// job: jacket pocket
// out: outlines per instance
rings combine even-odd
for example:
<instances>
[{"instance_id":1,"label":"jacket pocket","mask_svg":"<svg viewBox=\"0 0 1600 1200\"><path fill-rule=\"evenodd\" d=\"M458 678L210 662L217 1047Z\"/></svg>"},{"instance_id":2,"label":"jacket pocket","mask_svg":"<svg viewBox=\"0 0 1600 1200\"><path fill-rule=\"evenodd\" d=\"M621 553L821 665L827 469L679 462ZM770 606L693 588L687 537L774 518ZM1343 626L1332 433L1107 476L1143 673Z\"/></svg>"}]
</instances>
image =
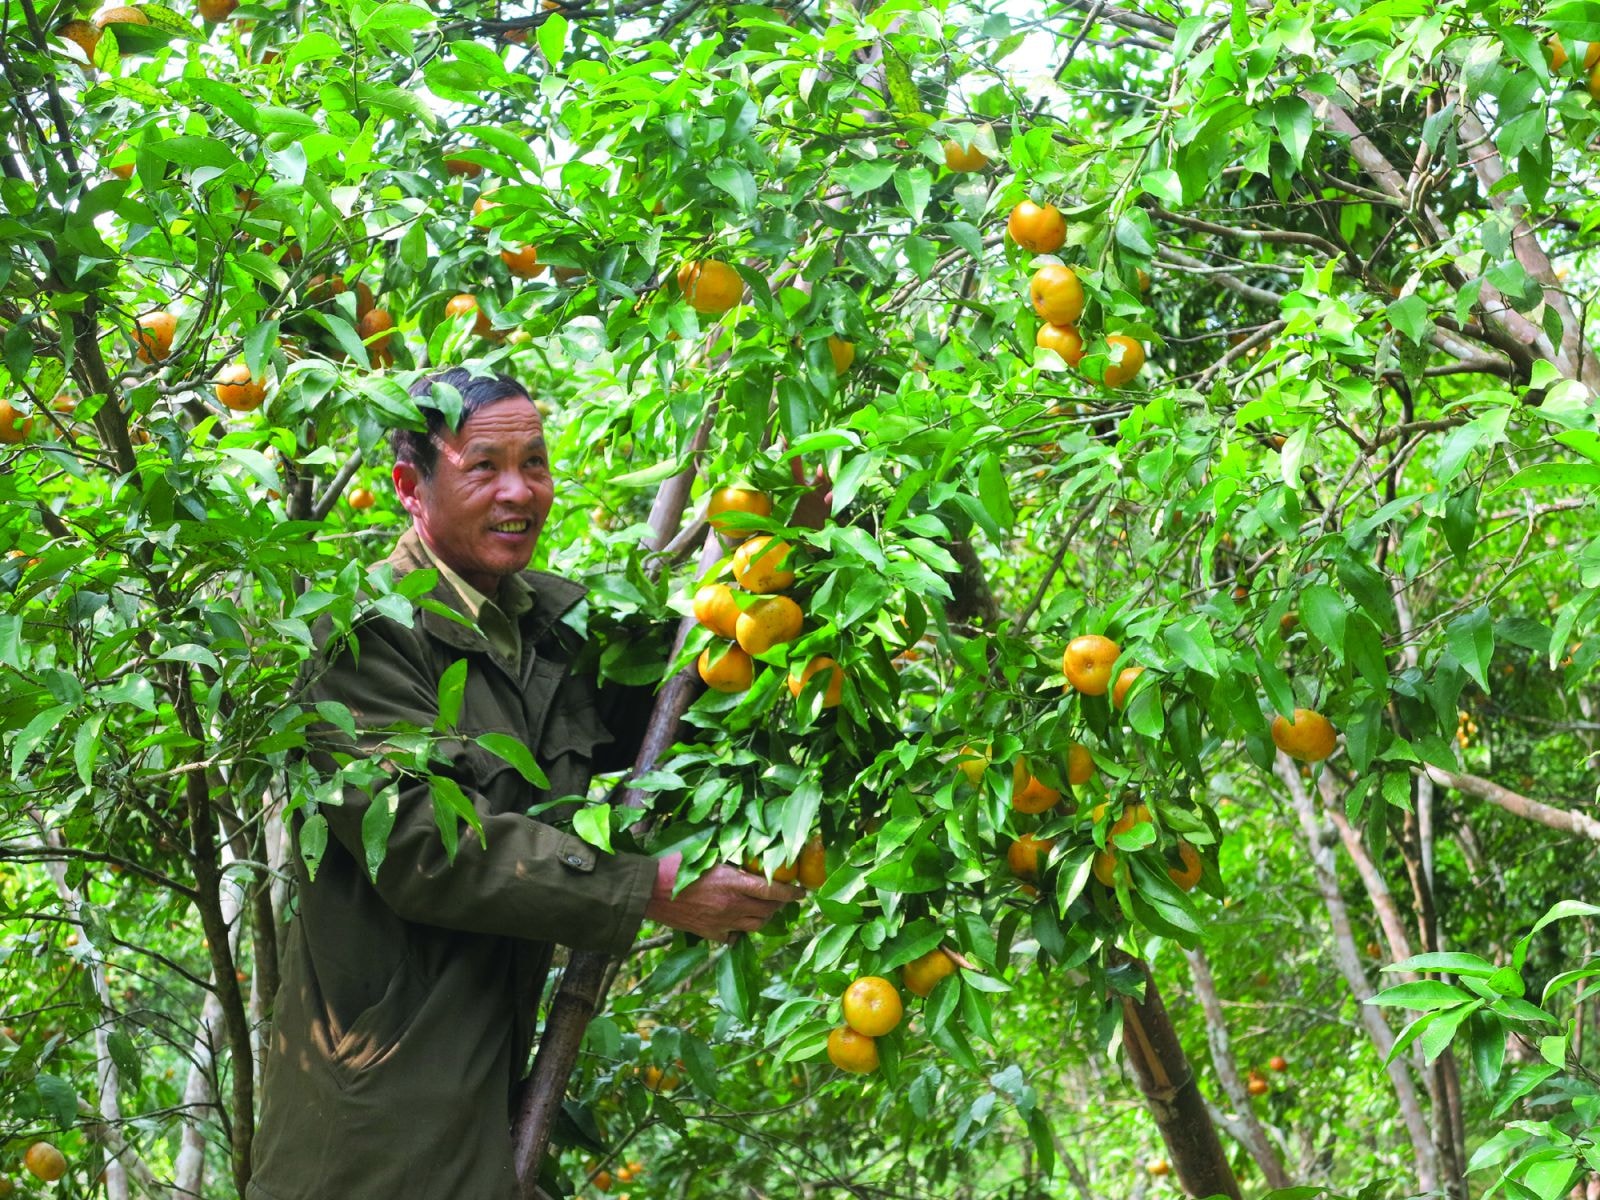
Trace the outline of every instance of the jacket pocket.
<instances>
[{"instance_id":1,"label":"jacket pocket","mask_svg":"<svg viewBox=\"0 0 1600 1200\"><path fill-rule=\"evenodd\" d=\"M425 1003L428 992L408 959L400 964L378 1001L357 1015L333 1047L332 1063L335 1074L342 1086L348 1087L363 1073L380 1066L394 1054Z\"/></svg>"}]
</instances>

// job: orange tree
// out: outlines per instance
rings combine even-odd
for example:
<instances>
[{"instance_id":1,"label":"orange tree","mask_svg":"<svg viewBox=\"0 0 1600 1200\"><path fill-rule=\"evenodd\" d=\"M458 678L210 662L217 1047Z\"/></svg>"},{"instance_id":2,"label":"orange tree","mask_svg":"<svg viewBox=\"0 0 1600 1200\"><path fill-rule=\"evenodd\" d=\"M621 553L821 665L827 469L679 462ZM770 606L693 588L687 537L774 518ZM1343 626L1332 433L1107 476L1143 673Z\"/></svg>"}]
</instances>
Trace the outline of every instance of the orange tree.
<instances>
[{"instance_id":1,"label":"orange tree","mask_svg":"<svg viewBox=\"0 0 1600 1200\"><path fill-rule=\"evenodd\" d=\"M1474 1146L1503 1118L1494 1050L1533 1019L1507 976L1461 1016L1464 1072L1447 1038L1403 1043L1374 1006L1345 892L1364 894L1387 961L1474 937L1487 952L1539 914L1476 906L1445 795L1593 840L1584 818L1529 793L1557 796L1562 764L1524 735L1514 776L1460 715L1494 709L1495 726L1555 729L1572 755L1588 711L1596 573L1589 495L1600 478L1592 294L1594 71L1600 23L1584 1L1197 10L1073 2L1027 10L642 5L425 7L396 0L92 13L25 0L5 4L0 531L13 556L0 565L7 1126L16 1153L48 1133L69 1149L69 1186L123 1194L160 1178L225 1195L248 1175L256 1037L275 986L285 819L298 813L313 857L339 781L308 776L294 754L316 724L349 715L296 703L310 620L407 611L410 592L370 568L403 524L382 483L387 429L417 419L405 386L421 370L468 359L516 372L548 408L563 472L542 563L585 579L606 674L630 683L688 669L743 683L727 637L692 629L670 665L633 623L687 614L707 579L742 584L735 606L779 590L799 605L800 632L756 650L747 686L709 691L690 708L678 744L637 781L655 813L650 845L776 871L821 837L814 901L774 933L726 948L656 945L621 969L609 1011L590 1028L563 1143L566 1181L616 1154L628 1128L695 1131L631 1186L708 1190L703 1169L753 1170L739 1138L762 1138L784 1171L860 1190L1010 1170L1022 1190L1062 1159L1075 1167L1057 1115L1074 1063L1134 1060L1179 1177L1192 1190L1232 1191L1242 1157L1209 1151L1204 1107L1173 1108L1155 1075L1189 1070L1174 1048L1144 1042L1155 994L1143 961L1179 972L1176 944L1203 999L1207 927L1265 895L1239 865L1288 842L1333 931L1327 957L1298 945L1363 1014L1351 1022L1373 1062L1356 1111L1382 1114L1383 1143L1323 1179L1354 1187L1365 1172L1460 1192ZM830 1075L824 1051L850 981L907 967L944 946L956 967L873 1046L885 1085ZM716 513L721 535L671 515L668 482L744 488L772 501ZM630 839L632 821L595 802L575 828L603 846ZM1258 1092L1212 1039L1213 1081L1237 1109ZM1151 1127L1124 1109L1098 1124L1157 1153ZM1070 641L1098 634L1102 679L1064 659ZM1278 743L1272 728L1304 709L1326 730ZM1220 807L1226 786L1278 821L1246 822ZM442 829L471 819L459 793L435 789ZM1223 1121L1258 1165L1272 1139ZM1192 1057L1218 1022L1179 1021ZM737 555L737 543L765 534L787 549ZM866 1092L878 1135L847 1123ZM1024 837L1031 867L1018 879L1010 851ZM1496 829L1497 868L1520 842Z\"/></svg>"}]
</instances>

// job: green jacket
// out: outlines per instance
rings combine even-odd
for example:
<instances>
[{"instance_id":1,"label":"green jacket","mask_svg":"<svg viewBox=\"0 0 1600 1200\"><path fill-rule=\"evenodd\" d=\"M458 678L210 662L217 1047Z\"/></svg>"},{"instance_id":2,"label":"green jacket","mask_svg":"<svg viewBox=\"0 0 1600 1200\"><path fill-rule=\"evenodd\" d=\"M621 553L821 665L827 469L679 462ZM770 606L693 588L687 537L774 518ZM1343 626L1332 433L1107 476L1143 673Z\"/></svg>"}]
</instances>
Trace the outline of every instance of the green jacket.
<instances>
[{"instance_id":1,"label":"green jacket","mask_svg":"<svg viewBox=\"0 0 1600 1200\"><path fill-rule=\"evenodd\" d=\"M311 687L311 700L337 700L350 708L361 731L403 721L432 726L440 674L460 658L469 664L457 740L438 747L449 767L481 816L486 843L463 825L456 861L446 860L425 781L406 780L375 887L365 866L360 823L370 801L351 788L343 805L323 807L332 835L313 881L296 855L298 909L290 927L268 1049L249 1200L505 1200L514 1194L508 1104L533 1042L535 1010L555 944L621 955L634 941L655 877L654 859L601 853L575 836L524 814L532 804L585 791L594 770L624 766L618 755L636 745L642 729L607 729L603 697L592 677L571 670L583 643L559 618L582 598L583 588L552 574L525 572L535 603L521 618L522 663L498 659L480 633L420 609L411 628L382 616L361 622L348 645L326 647L331 663ZM548 791L531 787L513 767L470 741L487 730L510 734L532 748L551 785ZM389 559L395 576L429 565L415 531L405 534ZM443 579L430 595L458 612L464 605ZM362 733L362 748L374 749L382 736Z\"/></svg>"}]
</instances>

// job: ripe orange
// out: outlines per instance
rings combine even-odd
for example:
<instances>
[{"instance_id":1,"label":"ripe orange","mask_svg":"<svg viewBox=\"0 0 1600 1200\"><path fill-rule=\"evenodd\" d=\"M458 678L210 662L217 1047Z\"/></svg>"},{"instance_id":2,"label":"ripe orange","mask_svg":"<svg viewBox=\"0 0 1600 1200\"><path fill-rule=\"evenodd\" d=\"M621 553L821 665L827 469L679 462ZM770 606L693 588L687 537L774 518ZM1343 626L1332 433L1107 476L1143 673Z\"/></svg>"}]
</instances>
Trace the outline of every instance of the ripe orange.
<instances>
[{"instance_id":1,"label":"ripe orange","mask_svg":"<svg viewBox=\"0 0 1600 1200\"><path fill-rule=\"evenodd\" d=\"M1082 314L1085 303L1083 288L1076 274L1071 268L1056 264L1048 264L1037 271L1030 281L1029 292L1035 312L1048 323L1061 326L1074 326Z\"/></svg>"},{"instance_id":2,"label":"ripe orange","mask_svg":"<svg viewBox=\"0 0 1600 1200\"><path fill-rule=\"evenodd\" d=\"M544 272L545 267L538 262L538 252L535 246L523 246L515 248L507 247L500 250L500 256L511 274L517 278L530 279L537 277Z\"/></svg>"},{"instance_id":3,"label":"ripe orange","mask_svg":"<svg viewBox=\"0 0 1600 1200\"><path fill-rule=\"evenodd\" d=\"M1300 620L1297 612L1291 610L1280 617L1278 624L1279 635L1286 638L1299 624Z\"/></svg>"},{"instance_id":4,"label":"ripe orange","mask_svg":"<svg viewBox=\"0 0 1600 1200\"><path fill-rule=\"evenodd\" d=\"M1157 1159L1151 1161L1147 1166L1147 1171L1151 1176L1162 1177L1169 1175L1171 1169L1169 1163L1164 1159Z\"/></svg>"},{"instance_id":5,"label":"ripe orange","mask_svg":"<svg viewBox=\"0 0 1600 1200\"><path fill-rule=\"evenodd\" d=\"M1127 806L1113 823L1110 830L1111 837L1131 830L1135 825L1152 820L1149 808L1144 803L1135 803ZM1097 820L1102 810L1102 806L1096 806L1094 813Z\"/></svg>"},{"instance_id":6,"label":"ripe orange","mask_svg":"<svg viewBox=\"0 0 1600 1200\"><path fill-rule=\"evenodd\" d=\"M30 1146L24 1156L24 1167L39 1180L49 1183L60 1179L66 1173L67 1165L64 1155L53 1145L47 1142L39 1141Z\"/></svg>"},{"instance_id":7,"label":"ripe orange","mask_svg":"<svg viewBox=\"0 0 1600 1200\"><path fill-rule=\"evenodd\" d=\"M973 787L979 786L990 761L987 751L979 751L969 746L962 746L956 768Z\"/></svg>"},{"instance_id":8,"label":"ripe orange","mask_svg":"<svg viewBox=\"0 0 1600 1200\"><path fill-rule=\"evenodd\" d=\"M740 536L740 531L734 528L731 522L721 519L724 513L742 513L763 518L771 516L773 506L770 497L758 491L736 487L724 487L711 492L707 507L707 520L717 533L726 536Z\"/></svg>"},{"instance_id":9,"label":"ripe orange","mask_svg":"<svg viewBox=\"0 0 1600 1200\"><path fill-rule=\"evenodd\" d=\"M1114 887L1115 878L1114 873L1117 856L1113 850L1097 850L1093 857L1092 870L1095 879L1107 887Z\"/></svg>"},{"instance_id":10,"label":"ripe orange","mask_svg":"<svg viewBox=\"0 0 1600 1200\"><path fill-rule=\"evenodd\" d=\"M165 359L170 353L176 332L178 318L172 313L164 309L140 315L136 322L135 339L138 348L137 356L140 361L150 363Z\"/></svg>"},{"instance_id":11,"label":"ripe orange","mask_svg":"<svg viewBox=\"0 0 1600 1200\"><path fill-rule=\"evenodd\" d=\"M831 334L828 339L828 348L837 374L842 374L850 368L856 356L856 349L854 344Z\"/></svg>"},{"instance_id":12,"label":"ripe orange","mask_svg":"<svg viewBox=\"0 0 1600 1200\"><path fill-rule=\"evenodd\" d=\"M716 583L703 586L696 592L693 603L693 612L698 621L720 637L732 639L736 636L736 624L740 611L731 590L726 584Z\"/></svg>"},{"instance_id":13,"label":"ripe orange","mask_svg":"<svg viewBox=\"0 0 1600 1200\"><path fill-rule=\"evenodd\" d=\"M1252 1096L1261 1096L1270 1091L1270 1085L1265 1077L1261 1076L1258 1072L1252 1070L1247 1080L1247 1091Z\"/></svg>"},{"instance_id":14,"label":"ripe orange","mask_svg":"<svg viewBox=\"0 0 1600 1200\"><path fill-rule=\"evenodd\" d=\"M720 692L735 693L747 690L753 681L754 665L749 655L737 645L730 645L716 662L712 662L712 646L703 650L697 661L697 668L702 679L709 687Z\"/></svg>"},{"instance_id":15,"label":"ripe orange","mask_svg":"<svg viewBox=\"0 0 1600 1200\"><path fill-rule=\"evenodd\" d=\"M1064 244L1066 236L1066 218L1052 205L1040 206L1026 199L1014 208L1008 220L1007 229L1013 241L1021 248L1036 254L1052 253Z\"/></svg>"},{"instance_id":16,"label":"ripe orange","mask_svg":"<svg viewBox=\"0 0 1600 1200\"><path fill-rule=\"evenodd\" d=\"M1336 731L1327 719L1312 709L1295 708L1292 722L1279 715L1274 717L1271 727L1271 735L1275 744L1292 758L1305 763L1319 762L1328 758L1336 747Z\"/></svg>"},{"instance_id":17,"label":"ripe orange","mask_svg":"<svg viewBox=\"0 0 1600 1200\"><path fill-rule=\"evenodd\" d=\"M474 219L493 208L498 206L498 202L491 200L492 191L484 191L475 200L471 212Z\"/></svg>"},{"instance_id":18,"label":"ripe orange","mask_svg":"<svg viewBox=\"0 0 1600 1200\"><path fill-rule=\"evenodd\" d=\"M365 510L373 507L376 500L375 494L370 490L364 487L356 487L348 494L348 503L352 509Z\"/></svg>"},{"instance_id":19,"label":"ripe orange","mask_svg":"<svg viewBox=\"0 0 1600 1200\"><path fill-rule=\"evenodd\" d=\"M96 27L101 30L111 24L150 25L149 19L138 8L127 6L114 6L97 13L93 20Z\"/></svg>"},{"instance_id":20,"label":"ripe orange","mask_svg":"<svg viewBox=\"0 0 1600 1200\"><path fill-rule=\"evenodd\" d=\"M1559 36L1553 36L1545 43L1549 67L1552 72L1560 71L1568 61L1568 55Z\"/></svg>"},{"instance_id":21,"label":"ripe orange","mask_svg":"<svg viewBox=\"0 0 1600 1200\"><path fill-rule=\"evenodd\" d=\"M1032 776L1026 758L1019 756L1013 764L1013 787L1011 805L1014 810L1029 814L1037 814L1046 811L1060 801L1061 793Z\"/></svg>"},{"instance_id":22,"label":"ripe orange","mask_svg":"<svg viewBox=\"0 0 1600 1200\"><path fill-rule=\"evenodd\" d=\"M1111 669L1120 652L1119 646L1108 638L1096 634L1076 637L1068 645L1063 656L1063 672L1072 687L1083 694L1097 696L1106 694L1111 681Z\"/></svg>"},{"instance_id":23,"label":"ripe orange","mask_svg":"<svg viewBox=\"0 0 1600 1200\"><path fill-rule=\"evenodd\" d=\"M743 297L744 282L735 269L720 260L711 259L698 262L686 262L680 266L677 275L678 285L685 298L697 312L714 315L724 313L739 304Z\"/></svg>"},{"instance_id":24,"label":"ripe orange","mask_svg":"<svg viewBox=\"0 0 1600 1200\"><path fill-rule=\"evenodd\" d=\"M1279 1055L1275 1055L1269 1060L1268 1065L1270 1069L1276 1072L1282 1072L1287 1070L1289 1065L1285 1057Z\"/></svg>"},{"instance_id":25,"label":"ripe orange","mask_svg":"<svg viewBox=\"0 0 1600 1200\"><path fill-rule=\"evenodd\" d=\"M1600 64L1600 41L1594 41L1587 44L1583 60L1583 69L1591 69Z\"/></svg>"},{"instance_id":26,"label":"ripe orange","mask_svg":"<svg viewBox=\"0 0 1600 1200\"><path fill-rule=\"evenodd\" d=\"M772 871L771 880L778 883L791 884L797 880L799 873L799 866L798 862L781 865ZM765 875L762 863L758 856L750 856L745 860L744 869L754 874Z\"/></svg>"},{"instance_id":27,"label":"ripe orange","mask_svg":"<svg viewBox=\"0 0 1600 1200\"><path fill-rule=\"evenodd\" d=\"M446 319L453 319L472 314L474 318L472 328L473 333L480 337L490 336L493 331L493 326L488 316L480 307L474 295L469 293L460 293L452 297L446 304L444 312Z\"/></svg>"},{"instance_id":28,"label":"ripe orange","mask_svg":"<svg viewBox=\"0 0 1600 1200\"><path fill-rule=\"evenodd\" d=\"M483 169L480 163L470 160L452 156L444 158L444 165L448 175L453 177L478 178L481 174Z\"/></svg>"},{"instance_id":29,"label":"ripe orange","mask_svg":"<svg viewBox=\"0 0 1600 1200\"><path fill-rule=\"evenodd\" d=\"M1111 358L1105 370L1104 381L1107 387L1119 388L1131 381L1140 371L1146 360L1144 348L1138 341L1125 335L1117 334L1106 338Z\"/></svg>"},{"instance_id":30,"label":"ripe orange","mask_svg":"<svg viewBox=\"0 0 1600 1200\"><path fill-rule=\"evenodd\" d=\"M1167 873L1175 885L1185 892L1191 891L1199 882L1203 874L1203 863L1198 853L1193 846L1183 840L1177 844L1181 867L1168 866Z\"/></svg>"},{"instance_id":31,"label":"ripe orange","mask_svg":"<svg viewBox=\"0 0 1600 1200\"><path fill-rule=\"evenodd\" d=\"M219 370L214 391L219 402L232 411L248 412L259 408L264 401L266 393L265 382L254 379L246 363L238 362L226 366Z\"/></svg>"},{"instance_id":32,"label":"ripe orange","mask_svg":"<svg viewBox=\"0 0 1600 1200\"><path fill-rule=\"evenodd\" d=\"M83 52L87 60L92 64L94 60L94 54L101 36L99 31L90 22L79 19L67 20L56 29L57 36L75 43Z\"/></svg>"},{"instance_id":33,"label":"ripe orange","mask_svg":"<svg viewBox=\"0 0 1600 1200\"><path fill-rule=\"evenodd\" d=\"M131 179L135 170L135 163L131 158L126 161L113 163L109 165L110 172L120 179L126 181ZM125 143L112 157L116 157L131 153L130 149Z\"/></svg>"},{"instance_id":34,"label":"ripe orange","mask_svg":"<svg viewBox=\"0 0 1600 1200\"><path fill-rule=\"evenodd\" d=\"M944 160L948 170L957 173L967 173L981 171L990 165L990 160L975 144L965 147L955 140L948 140L943 145Z\"/></svg>"},{"instance_id":35,"label":"ripe orange","mask_svg":"<svg viewBox=\"0 0 1600 1200\"><path fill-rule=\"evenodd\" d=\"M1146 668L1140 666L1125 667L1119 674L1112 690L1112 702L1114 707L1121 708L1130 689Z\"/></svg>"},{"instance_id":36,"label":"ripe orange","mask_svg":"<svg viewBox=\"0 0 1600 1200\"><path fill-rule=\"evenodd\" d=\"M646 1088L653 1092L671 1092L681 1085L681 1077L675 1072L652 1064L645 1067L643 1077Z\"/></svg>"},{"instance_id":37,"label":"ripe orange","mask_svg":"<svg viewBox=\"0 0 1600 1200\"><path fill-rule=\"evenodd\" d=\"M791 668L787 678L787 685L792 695L798 698L811 678L824 669L830 673L825 686L821 705L825 709L835 707L841 702L844 677L843 670L835 660L828 656L817 656L808 660L798 677Z\"/></svg>"},{"instance_id":38,"label":"ripe orange","mask_svg":"<svg viewBox=\"0 0 1600 1200\"><path fill-rule=\"evenodd\" d=\"M1084 354L1083 340L1074 326L1046 323L1040 326L1036 334L1036 346L1054 351L1070 367L1076 368Z\"/></svg>"},{"instance_id":39,"label":"ripe orange","mask_svg":"<svg viewBox=\"0 0 1600 1200\"><path fill-rule=\"evenodd\" d=\"M370 365L375 368L393 363L393 353L391 343L395 320L386 309L374 308L358 319L357 333L367 345Z\"/></svg>"},{"instance_id":40,"label":"ripe orange","mask_svg":"<svg viewBox=\"0 0 1600 1200\"><path fill-rule=\"evenodd\" d=\"M898 1025L903 1015L902 1001L897 991L889 980L880 976L864 976L853 981L842 995L842 1006L845 1023L857 1033L873 1038L885 1035Z\"/></svg>"},{"instance_id":41,"label":"ripe orange","mask_svg":"<svg viewBox=\"0 0 1600 1200\"><path fill-rule=\"evenodd\" d=\"M874 1038L859 1033L845 1024L831 1031L827 1041L827 1055L836 1068L850 1073L863 1074L875 1072L879 1065L879 1058Z\"/></svg>"},{"instance_id":42,"label":"ripe orange","mask_svg":"<svg viewBox=\"0 0 1600 1200\"><path fill-rule=\"evenodd\" d=\"M1086 784L1095 774L1096 768L1090 751L1079 743L1074 742L1069 745L1068 754L1068 783L1075 788Z\"/></svg>"},{"instance_id":43,"label":"ripe orange","mask_svg":"<svg viewBox=\"0 0 1600 1200\"><path fill-rule=\"evenodd\" d=\"M803 623L803 614L800 606L786 596L777 595L760 598L739 613L735 623L735 639L746 652L752 655L763 653L776 645L792 640L800 633Z\"/></svg>"},{"instance_id":44,"label":"ripe orange","mask_svg":"<svg viewBox=\"0 0 1600 1200\"><path fill-rule=\"evenodd\" d=\"M738 583L748 591L765 594L783 591L793 585L796 575L786 564L792 549L788 543L764 534L747 540L735 551L732 562L732 571Z\"/></svg>"},{"instance_id":45,"label":"ripe orange","mask_svg":"<svg viewBox=\"0 0 1600 1200\"><path fill-rule=\"evenodd\" d=\"M904 965L902 969L902 982L907 990L920 997L927 997L940 980L956 972L957 965L941 947L936 949Z\"/></svg>"},{"instance_id":46,"label":"ripe orange","mask_svg":"<svg viewBox=\"0 0 1600 1200\"><path fill-rule=\"evenodd\" d=\"M803 887L813 891L820 888L827 879L826 848L820 835L813 835L806 843L802 850L796 866L795 880Z\"/></svg>"},{"instance_id":47,"label":"ripe orange","mask_svg":"<svg viewBox=\"0 0 1600 1200\"><path fill-rule=\"evenodd\" d=\"M1014 875L1022 879L1029 880L1038 879L1041 858L1047 858L1054 845L1053 840L1036 838L1031 834L1024 834L1011 844L1007 854L1008 864Z\"/></svg>"},{"instance_id":48,"label":"ripe orange","mask_svg":"<svg viewBox=\"0 0 1600 1200\"><path fill-rule=\"evenodd\" d=\"M200 15L205 22L213 24L226 20L238 6L238 0L198 0L197 7Z\"/></svg>"},{"instance_id":49,"label":"ripe orange","mask_svg":"<svg viewBox=\"0 0 1600 1200\"><path fill-rule=\"evenodd\" d=\"M6 399L0 397L0 444L15 445L25 440L31 431L32 417L23 418L16 408Z\"/></svg>"}]
</instances>

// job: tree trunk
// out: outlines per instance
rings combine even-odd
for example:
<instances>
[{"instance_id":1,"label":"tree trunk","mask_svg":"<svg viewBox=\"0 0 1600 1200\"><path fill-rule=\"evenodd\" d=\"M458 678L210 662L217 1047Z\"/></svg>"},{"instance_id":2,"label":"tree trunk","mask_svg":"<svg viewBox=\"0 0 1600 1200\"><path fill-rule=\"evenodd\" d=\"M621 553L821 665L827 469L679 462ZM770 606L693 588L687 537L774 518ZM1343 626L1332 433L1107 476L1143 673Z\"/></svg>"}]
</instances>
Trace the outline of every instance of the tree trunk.
<instances>
[{"instance_id":1,"label":"tree trunk","mask_svg":"<svg viewBox=\"0 0 1600 1200\"><path fill-rule=\"evenodd\" d=\"M1147 964L1115 949L1108 958L1112 967L1132 967L1143 978L1144 998L1120 997L1123 1014L1123 1042L1126 1056L1154 1117L1182 1188L1192 1197L1225 1196L1239 1200L1240 1191L1181 1044L1163 1004Z\"/></svg>"}]
</instances>

